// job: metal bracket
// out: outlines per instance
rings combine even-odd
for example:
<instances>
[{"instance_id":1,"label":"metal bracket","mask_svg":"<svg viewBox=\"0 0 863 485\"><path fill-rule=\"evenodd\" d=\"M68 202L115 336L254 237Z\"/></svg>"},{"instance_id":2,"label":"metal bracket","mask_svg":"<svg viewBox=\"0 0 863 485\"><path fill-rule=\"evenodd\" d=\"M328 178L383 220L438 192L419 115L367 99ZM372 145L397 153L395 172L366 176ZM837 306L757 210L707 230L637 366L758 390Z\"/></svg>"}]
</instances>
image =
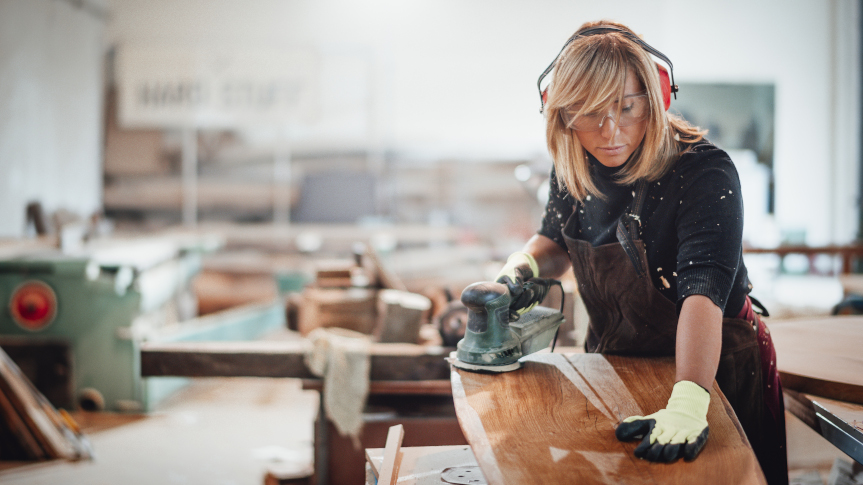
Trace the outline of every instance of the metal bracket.
<instances>
[{"instance_id":1,"label":"metal bracket","mask_svg":"<svg viewBox=\"0 0 863 485\"><path fill-rule=\"evenodd\" d=\"M452 467L444 469L441 473L441 480L445 483L457 485L487 485L488 483L483 475L479 466L461 466L459 467Z\"/></svg>"},{"instance_id":2,"label":"metal bracket","mask_svg":"<svg viewBox=\"0 0 863 485\"><path fill-rule=\"evenodd\" d=\"M817 402L813 401L812 403L815 410L815 414L820 424L822 436L859 463L863 465L863 432L851 426L831 413Z\"/></svg>"}]
</instances>

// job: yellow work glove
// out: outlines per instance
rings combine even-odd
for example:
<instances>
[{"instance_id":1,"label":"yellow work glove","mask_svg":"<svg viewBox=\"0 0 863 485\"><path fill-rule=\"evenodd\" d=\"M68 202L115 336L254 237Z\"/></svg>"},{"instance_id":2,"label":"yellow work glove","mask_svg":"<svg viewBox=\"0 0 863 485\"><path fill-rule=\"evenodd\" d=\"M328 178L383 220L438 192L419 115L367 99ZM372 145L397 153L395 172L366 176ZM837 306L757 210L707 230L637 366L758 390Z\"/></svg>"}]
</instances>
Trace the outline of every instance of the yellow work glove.
<instances>
[{"instance_id":1,"label":"yellow work glove","mask_svg":"<svg viewBox=\"0 0 863 485\"><path fill-rule=\"evenodd\" d=\"M682 456L688 461L695 459L707 441L709 428L706 418L710 398L710 394L705 389L691 381L680 381L675 384L666 408L647 416L634 416L626 418L616 429L615 433L618 440L625 441L644 437L634 451L634 456L655 462L673 462Z\"/></svg>"},{"instance_id":2,"label":"yellow work glove","mask_svg":"<svg viewBox=\"0 0 863 485\"><path fill-rule=\"evenodd\" d=\"M535 277L539 277L539 272L537 263L531 254L524 252L515 252L509 256L506 263L496 277L495 281L506 285L512 298L511 308L515 308L517 313L520 315L525 313L534 307L539 302L534 302L528 306L519 304L519 298L524 293L523 288L524 282Z\"/></svg>"}]
</instances>

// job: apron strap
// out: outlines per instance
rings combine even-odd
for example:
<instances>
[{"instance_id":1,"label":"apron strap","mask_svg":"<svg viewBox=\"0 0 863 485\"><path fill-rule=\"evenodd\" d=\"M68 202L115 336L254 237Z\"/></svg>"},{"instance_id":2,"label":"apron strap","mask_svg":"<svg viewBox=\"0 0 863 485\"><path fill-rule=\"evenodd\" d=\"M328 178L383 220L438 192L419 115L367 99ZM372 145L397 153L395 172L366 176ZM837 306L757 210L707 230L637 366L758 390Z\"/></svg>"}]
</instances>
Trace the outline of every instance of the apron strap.
<instances>
[{"instance_id":1,"label":"apron strap","mask_svg":"<svg viewBox=\"0 0 863 485\"><path fill-rule=\"evenodd\" d=\"M644 275L640 253L636 248L634 242L640 239L639 229L641 224L640 219L640 214L646 197L647 189L647 183L643 178L637 182L633 201L631 211L622 215L618 221L616 233L617 238L626 253L629 257L639 277Z\"/></svg>"}]
</instances>

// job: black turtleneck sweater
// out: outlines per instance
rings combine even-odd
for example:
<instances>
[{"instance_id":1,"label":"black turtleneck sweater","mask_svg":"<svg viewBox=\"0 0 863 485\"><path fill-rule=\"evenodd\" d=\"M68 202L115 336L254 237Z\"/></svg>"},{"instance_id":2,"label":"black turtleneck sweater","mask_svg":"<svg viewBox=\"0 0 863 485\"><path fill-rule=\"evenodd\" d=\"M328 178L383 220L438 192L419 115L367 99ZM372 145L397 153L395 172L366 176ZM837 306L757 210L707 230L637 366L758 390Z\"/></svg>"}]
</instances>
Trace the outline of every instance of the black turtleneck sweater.
<instances>
[{"instance_id":1,"label":"black turtleneck sweater","mask_svg":"<svg viewBox=\"0 0 863 485\"><path fill-rule=\"evenodd\" d=\"M657 289L680 309L683 299L694 294L706 295L730 318L738 315L751 288L742 256L743 203L737 171L727 154L704 140L692 146L661 179L649 184L641 219L640 233L646 247L651 280ZM551 175L550 198L538 233L553 240L566 250L562 229L575 210L578 223L570 227L578 232L567 236L588 242L594 246L618 242L615 235L617 221L632 202L635 186L617 184L616 177L622 167L609 168L589 156L594 183L605 198L590 195L580 202L558 187L554 170Z\"/></svg>"}]
</instances>

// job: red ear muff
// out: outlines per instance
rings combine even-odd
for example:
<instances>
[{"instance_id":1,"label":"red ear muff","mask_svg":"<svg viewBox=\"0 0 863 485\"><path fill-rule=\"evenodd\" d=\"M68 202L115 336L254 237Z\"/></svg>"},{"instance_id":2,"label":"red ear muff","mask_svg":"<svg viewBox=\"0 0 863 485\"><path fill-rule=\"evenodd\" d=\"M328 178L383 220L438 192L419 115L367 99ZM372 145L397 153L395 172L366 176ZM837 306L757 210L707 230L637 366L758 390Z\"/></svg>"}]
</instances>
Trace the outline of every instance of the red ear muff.
<instances>
[{"instance_id":1,"label":"red ear muff","mask_svg":"<svg viewBox=\"0 0 863 485\"><path fill-rule=\"evenodd\" d=\"M657 64L658 74L659 72L660 85L663 99L664 107L666 111L670 108L671 98L672 91L671 82L668 71L661 65Z\"/></svg>"}]
</instances>

